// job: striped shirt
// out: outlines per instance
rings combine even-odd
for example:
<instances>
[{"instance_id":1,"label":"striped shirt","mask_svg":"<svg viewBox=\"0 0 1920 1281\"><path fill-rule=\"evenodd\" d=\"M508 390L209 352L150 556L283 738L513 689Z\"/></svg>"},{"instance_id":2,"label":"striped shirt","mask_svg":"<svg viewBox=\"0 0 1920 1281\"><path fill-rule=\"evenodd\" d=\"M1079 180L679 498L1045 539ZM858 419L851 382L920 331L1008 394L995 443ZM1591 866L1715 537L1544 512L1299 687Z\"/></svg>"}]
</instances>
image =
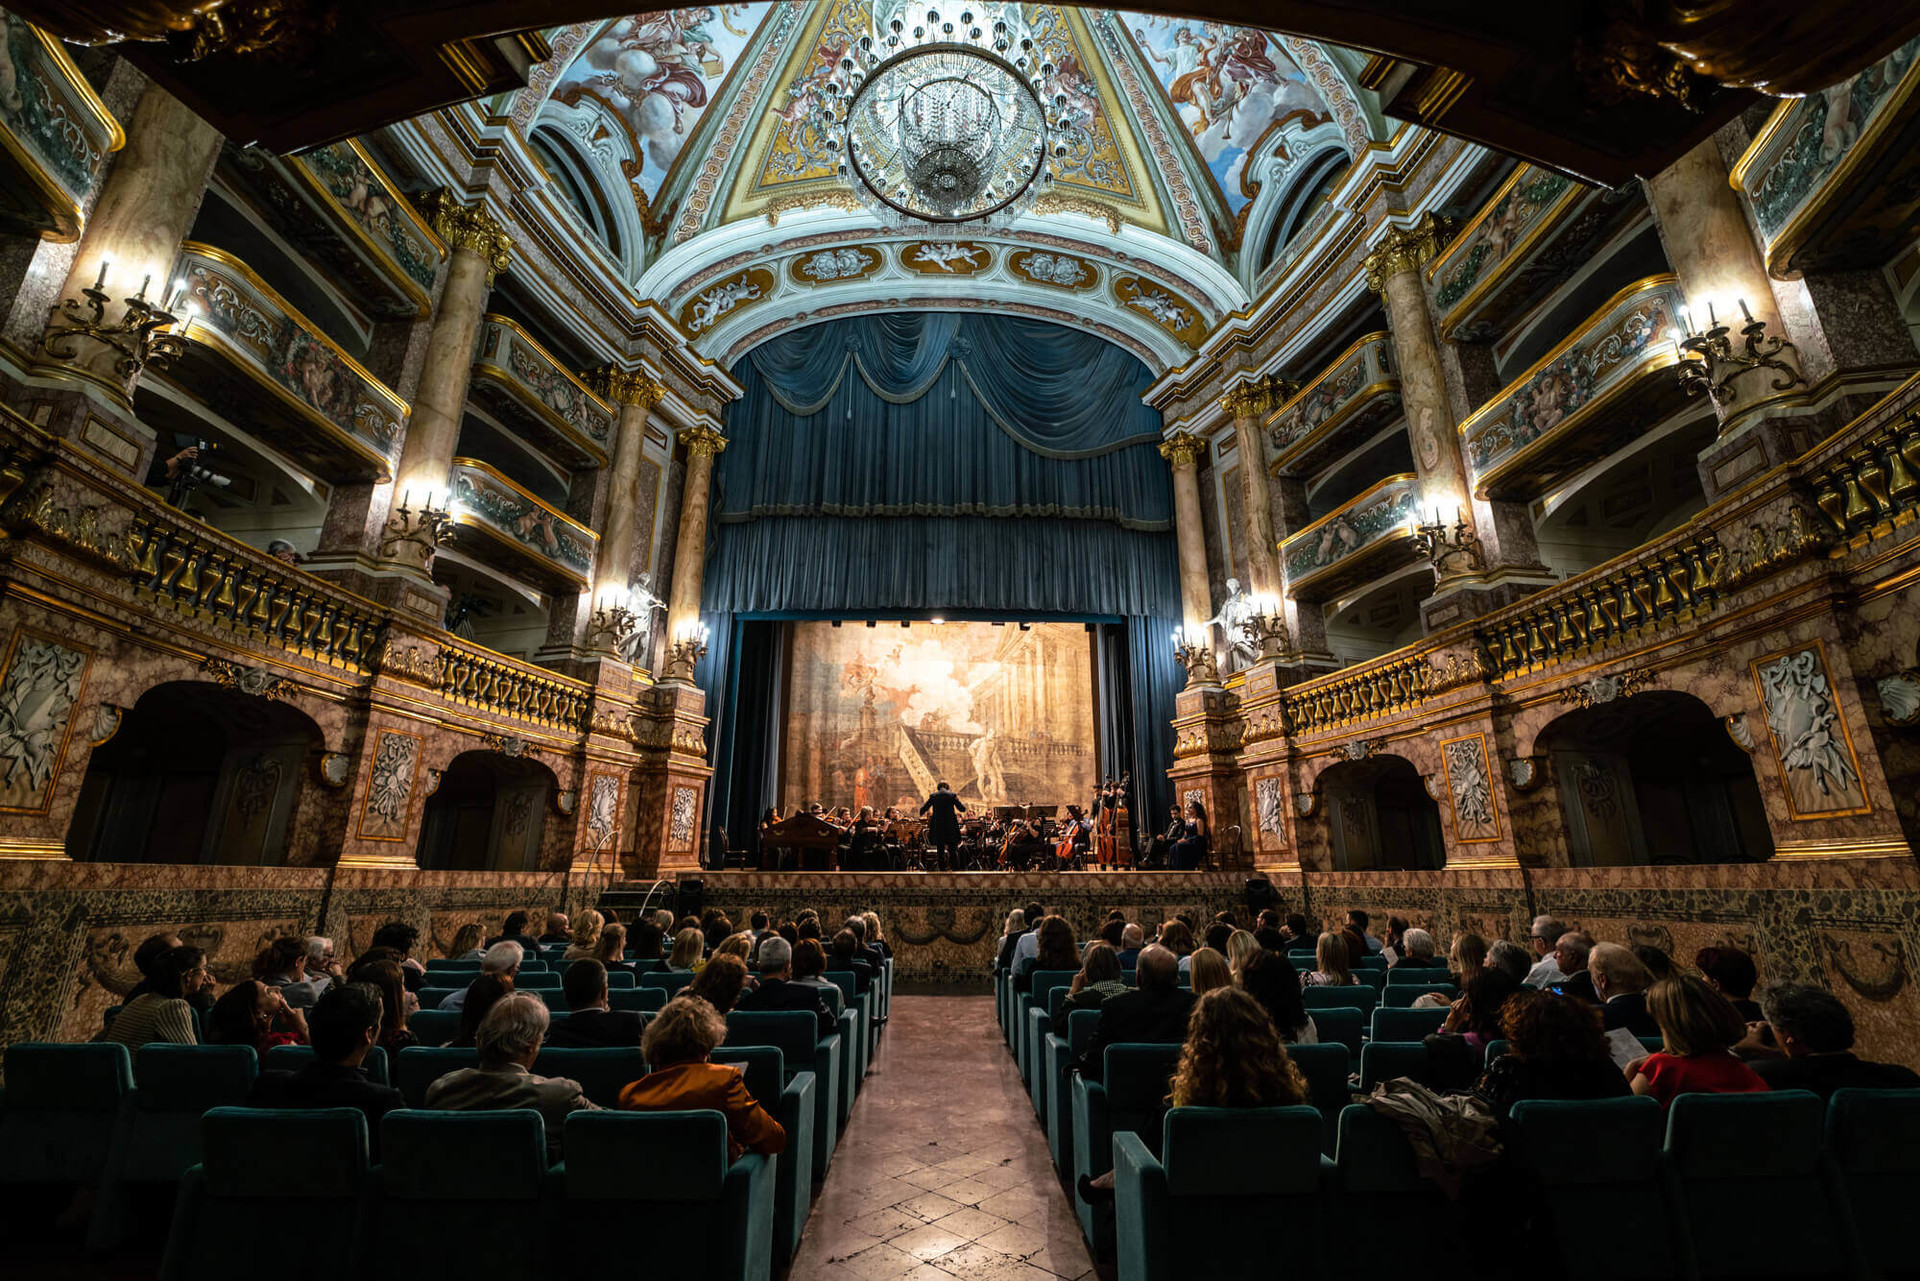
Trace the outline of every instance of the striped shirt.
<instances>
[{"instance_id":1,"label":"striped shirt","mask_svg":"<svg viewBox=\"0 0 1920 1281\"><path fill-rule=\"evenodd\" d=\"M192 1045L197 1043L191 1009L186 1000L149 993L135 998L119 1010L100 1039L133 1047L155 1042Z\"/></svg>"}]
</instances>

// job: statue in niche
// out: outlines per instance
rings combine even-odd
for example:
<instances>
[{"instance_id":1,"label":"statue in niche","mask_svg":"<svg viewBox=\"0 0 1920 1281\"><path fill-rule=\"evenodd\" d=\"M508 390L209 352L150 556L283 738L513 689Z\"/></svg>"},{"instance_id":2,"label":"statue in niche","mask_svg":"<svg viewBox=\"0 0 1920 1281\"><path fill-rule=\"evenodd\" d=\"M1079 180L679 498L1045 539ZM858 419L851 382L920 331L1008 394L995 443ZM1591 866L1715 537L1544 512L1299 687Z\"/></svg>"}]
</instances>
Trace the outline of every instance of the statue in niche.
<instances>
[{"instance_id":1,"label":"statue in niche","mask_svg":"<svg viewBox=\"0 0 1920 1281\"><path fill-rule=\"evenodd\" d=\"M1228 593L1218 612L1204 624L1209 627L1218 626L1223 631L1227 661L1226 671L1238 671L1250 665L1257 659L1259 651L1252 624L1256 612L1252 599L1242 588L1237 578L1228 578L1226 584Z\"/></svg>"}]
</instances>

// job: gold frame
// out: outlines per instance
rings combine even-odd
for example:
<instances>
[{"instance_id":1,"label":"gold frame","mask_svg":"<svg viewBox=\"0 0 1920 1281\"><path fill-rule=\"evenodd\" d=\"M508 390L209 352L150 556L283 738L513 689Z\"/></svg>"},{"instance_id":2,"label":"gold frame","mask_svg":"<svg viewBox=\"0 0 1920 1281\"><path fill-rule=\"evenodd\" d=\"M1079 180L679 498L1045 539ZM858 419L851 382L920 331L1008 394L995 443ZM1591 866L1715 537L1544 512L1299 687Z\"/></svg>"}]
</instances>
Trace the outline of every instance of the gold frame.
<instances>
[{"instance_id":1,"label":"gold frame","mask_svg":"<svg viewBox=\"0 0 1920 1281\"><path fill-rule=\"evenodd\" d=\"M619 416L611 404L596 394L574 373L512 319L493 313L486 313L480 319L482 330L489 325L498 325L512 332L516 340L525 342L608 415L610 438L617 433ZM549 406L537 400L528 400L527 404L540 417L562 435L574 441L601 466L609 465L611 457L607 450L562 418ZM477 356L470 365L470 379L492 382L514 391L525 392L526 388L514 378L510 366L493 363L499 357Z\"/></svg>"},{"instance_id":2,"label":"gold frame","mask_svg":"<svg viewBox=\"0 0 1920 1281\"><path fill-rule=\"evenodd\" d=\"M1494 291L1510 271L1509 264L1516 264L1536 249L1537 245L1568 211L1566 207L1596 190L1575 178L1563 195L1544 211L1537 223L1524 234L1494 266L1491 273L1477 281L1462 299L1436 320L1436 337L1444 343L1458 326L1461 314L1485 301L1484 295ZM1531 163L1522 163L1426 269L1425 278L1430 287L1449 259L1491 215L1494 208L1531 172L1540 173L1551 172Z\"/></svg>"},{"instance_id":3,"label":"gold frame","mask_svg":"<svg viewBox=\"0 0 1920 1281\"><path fill-rule=\"evenodd\" d=\"M1291 443L1268 464L1269 474L1277 476L1286 463L1322 437L1336 431L1380 391L1401 387L1400 375L1394 373L1388 377L1366 385L1357 390L1349 402L1301 438ZM1263 439L1268 428L1328 379L1336 375L1340 368L1366 345L1377 342L1392 344L1390 331L1380 330L1359 337L1329 363L1317 376L1271 413L1260 425Z\"/></svg>"},{"instance_id":4,"label":"gold frame","mask_svg":"<svg viewBox=\"0 0 1920 1281\"><path fill-rule=\"evenodd\" d=\"M1485 730L1470 733L1443 740L1438 744L1442 772L1446 780L1450 814L1452 815L1453 839L1456 845L1496 843L1503 839L1504 833L1500 819L1500 807L1498 797L1498 777L1493 768L1493 757L1489 751ZM1460 835L1460 821L1455 801L1450 767L1445 750L1451 743L1478 740L1483 765L1489 784L1489 800L1492 811L1495 831L1491 836L1467 838ZM1443 867L1465 865L1445 858L1443 850Z\"/></svg>"},{"instance_id":5,"label":"gold frame","mask_svg":"<svg viewBox=\"0 0 1920 1281\"><path fill-rule=\"evenodd\" d=\"M355 839L400 844L406 841L408 832L412 830L411 814L424 761L424 734L405 731L381 726L374 737L373 750L367 755L365 774L367 784L360 815L355 827ZM407 805L408 816L400 836L373 836L366 834L367 816L371 801L371 776L378 759L380 745L388 735L413 739L417 744L412 777L409 782Z\"/></svg>"},{"instance_id":6,"label":"gold frame","mask_svg":"<svg viewBox=\"0 0 1920 1281\"><path fill-rule=\"evenodd\" d=\"M72 199L64 184L21 146L10 130L0 130L0 143L38 189L38 194L54 215L56 226L51 234L43 232L41 238L54 243L74 243L84 232L86 218L81 206L104 169L104 157L123 149L126 139L124 129L68 55L61 43L37 26L19 19L36 36L42 51L67 80L75 95L107 127L108 143L102 147L103 165L90 176L88 187Z\"/></svg>"},{"instance_id":7,"label":"gold frame","mask_svg":"<svg viewBox=\"0 0 1920 1281\"><path fill-rule=\"evenodd\" d=\"M1869 814L1874 811L1866 780L1825 649L1824 638L1816 636L1805 642L1774 651L1753 659L1748 664L1777 770L1782 794L1790 822L1818 821ZM1779 658L1805 651L1810 648L1815 651L1834 704L1849 760L1854 770L1860 792L1866 803L1859 807L1802 813L1795 807L1791 790L1786 783L1786 770L1779 742L1768 717L1765 689L1759 670L1762 665Z\"/></svg>"},{"instance_id":8,"label":"gold frame","mask_svg":"<svg viewBox=\"0 0 1920 1281\"><path fill-rule=\"evenodd\" d=\"M596 564L600 534L536 496L489 464L477 459L457 455L450 461L454 468L465 467L481 472L565 524L574 532L582 536L594 554L593 559ZM578 581L584 588L591 583L592 567L583 575L576 575L571 568L540 553L530 545L503 534L490 523L475 517L471 510L462 505L456 505L452 514L455 523L464 528L470 528L504 541L514 549L535 555L552 566L570 581ZM453 475L449 473L449 493L453 491ZM449 498L450 504L457 504L457 500Z\"/></svg>"},{"instance_id":9,"label":"gold frame","mask_svg":"<svg viewBox=\"0 0 1920 1281\"><path fill-rule=\"evenodd\" d=\"M1286 546L1296 539L1302 538L1323 525L1342 515L1389 486L1400 482L1411 481L1417 485L1419 479L1417 473L1401 473L1382 479L1316 520L1289 535L1279 543L1282 577L1286 572ZM1290 596L1296 589L1337 568L1344 563L1344 559L1322 567L1298 580L1286 580L1287 591ZM1389 541L1390 534L1354 550L1356 554Z\"/></svg>"}]
</instances>

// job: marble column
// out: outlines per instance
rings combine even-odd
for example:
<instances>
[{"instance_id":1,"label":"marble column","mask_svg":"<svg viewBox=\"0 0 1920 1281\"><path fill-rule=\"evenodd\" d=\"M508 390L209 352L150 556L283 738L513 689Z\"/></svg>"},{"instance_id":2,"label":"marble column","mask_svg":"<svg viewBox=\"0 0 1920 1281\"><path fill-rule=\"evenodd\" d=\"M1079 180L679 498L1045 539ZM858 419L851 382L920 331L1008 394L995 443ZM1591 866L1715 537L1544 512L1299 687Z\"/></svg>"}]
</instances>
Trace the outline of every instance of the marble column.
<instances>
[{"instance_id":1,"label":"marble column","mask_svg":"<svg viewBox=\"0 0 1920 1281\"><path fill-rule=\"evenodd\" d=\"M1197 473L1198 463L1207 448L1206 442L1191 434L1182 432L1170 437L1159 446L1159 451L1171 466L1175 504L1175 529L1180 574L1183 622L1189 628L1197 627L1213 615Z\"/></svg>"},{"instance_id":2,"label":"marble column","mask_svg":"<svg viewBox=\"0 0 1920 1281\"><path fill-rule=\"evenodd\" d=\"M450 469L463 418L478 329L495 276L509 266L512 241L485 207L462 205L447 189L439 189L423 200L423 211L450 251L445 284L432 326L393 489L397 502L389 516L384 554L426 575L434 546L415 535L421 510L430 502L443 509L448 502Z\"/></svg>"},{"instance_id":3,"label":"marble column","mask_svg":"<svg viewBox=\"0 0 1920 1281\"><path fill-rule=\"evenodd\" d=\"M678 438L688 453L667 618L670 653L667 669L668 679L691 681L693 660L686 656L690 651L681 638L698 623L704 572L713 459L728 446L726 438L706 426L696 425L680 432Z\"/></svg>"},{"instance_id":4,"label":"marble column","mask_svg":"<svg viewBox=\"0 0 1920 1281\"><path fill-rule=\"evenodd\" d=\"M637 531L636 523L641 504L638 486L649 415L666 394L666 388L645 370L628 371L608 366L588 376L590 384L602 396L620 406L610 482L610 499L601 539L595 586L596 596L611 590L624 592L632 580L637 538L648 531Z\"/></svg>"},{"instance_id":5,"label":"marble column","mask_svg":"<svg viewBox=\"0 0 1920 1281\"><path fill-rule=\"evenodd\" d=\"M165 90L150 85L139 99L126 130L126 144L112 162L59 297L85 305L83 291L96 287L106 295L105 320L109 325L120 320L128 310L124 300L138 296L157 307L165 307L174 295L172 272L182 243L195 220L223 140L219 133ZM70 359L43 351L42 360L59 362L51 367L87 378L129 405L140 370L125 375L114 368L123 353L100 341L82 337L72 342ZM50 328L68 318L59 304L55 303Z\"/></svg>"},{"instance_id":6,"label":"marble column","mask_svg":"<svg viewBox=\"0 0 1920 1281\"><path fill-rule=\"evenodd\" d=\"M1272 496L1261 427L1265 417L1297 391L1297 385L1271 376L1231 388L1222 398L1222 405L1233 420L1244 490L1245 525L1244 540L1249 552L1250 594L1280 596L1283 585L1277 559Z\"/></svg>"}]
</instances>

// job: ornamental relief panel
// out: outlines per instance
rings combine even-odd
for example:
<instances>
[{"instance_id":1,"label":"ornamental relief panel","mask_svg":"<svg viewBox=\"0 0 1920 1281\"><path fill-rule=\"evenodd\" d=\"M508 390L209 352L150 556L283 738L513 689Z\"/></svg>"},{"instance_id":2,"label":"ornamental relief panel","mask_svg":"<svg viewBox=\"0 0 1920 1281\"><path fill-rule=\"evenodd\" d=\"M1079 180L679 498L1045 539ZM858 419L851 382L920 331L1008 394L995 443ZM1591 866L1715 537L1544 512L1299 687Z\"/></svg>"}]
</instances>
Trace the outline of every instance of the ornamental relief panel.
<instances>
[{"instance_id":1,"label":"ornamental relief panel","mask_svg":"<svg viewBox=\"0 0 1920 1281\"><path fill-rule=\"evenodd\" d=\"M381 730L369 762L366 795L359 826L361 839L398 842L406 838L411 804L420 762L423 741L421 736L395 730Z\"/></svg>"},{"instance_id":2,"label":"ornamental relief panel","mask_svg":"<svg viewBox=\"0 0 1920 1281\"><path fill-rule=\"evenodd\" d=\"M971 276L989 269L994 262L992 250L986 245L974 241L924 241L903 246L899 250L900 265L906 269L924 275Z\"/></svg>"},{"instance_id":3,"label":"ornamental relief panel","mask_svg":"<svg viewBox=\"0 0 1920 1281\"><path fill-rule=\"evenodd\" d=\"M0 811L45 813L70 739L71 714L82 693L92 657L92 651L22 630L15 633L0 688Z\"/></svg>"},{"instance_id":4,"label":"ornamental relief panel","mask_svg":"<svg viewBox=\"0 0 1920 1281\"><path fill-rule=\"evenodd\" d=\"M1475 734L1441 742L1441 747L1456 843L1497 842L1501 832L1491 772L1489 767L1484 733Z\"/></svg>"},{"instance_id":5,"label":"ornamental relief panel","mask_svg":"<svg viewBox=\"0 0 1920 1281\"><path fill-rule=\"evenodd\" d=\"M1816 640L1808 645L1755 660L1751 667L1786 794L1790 818L1797 820L1867 813L1871 809L1848 728L1833 688L1822 642Z\"/></svg>"}]
</instances>

